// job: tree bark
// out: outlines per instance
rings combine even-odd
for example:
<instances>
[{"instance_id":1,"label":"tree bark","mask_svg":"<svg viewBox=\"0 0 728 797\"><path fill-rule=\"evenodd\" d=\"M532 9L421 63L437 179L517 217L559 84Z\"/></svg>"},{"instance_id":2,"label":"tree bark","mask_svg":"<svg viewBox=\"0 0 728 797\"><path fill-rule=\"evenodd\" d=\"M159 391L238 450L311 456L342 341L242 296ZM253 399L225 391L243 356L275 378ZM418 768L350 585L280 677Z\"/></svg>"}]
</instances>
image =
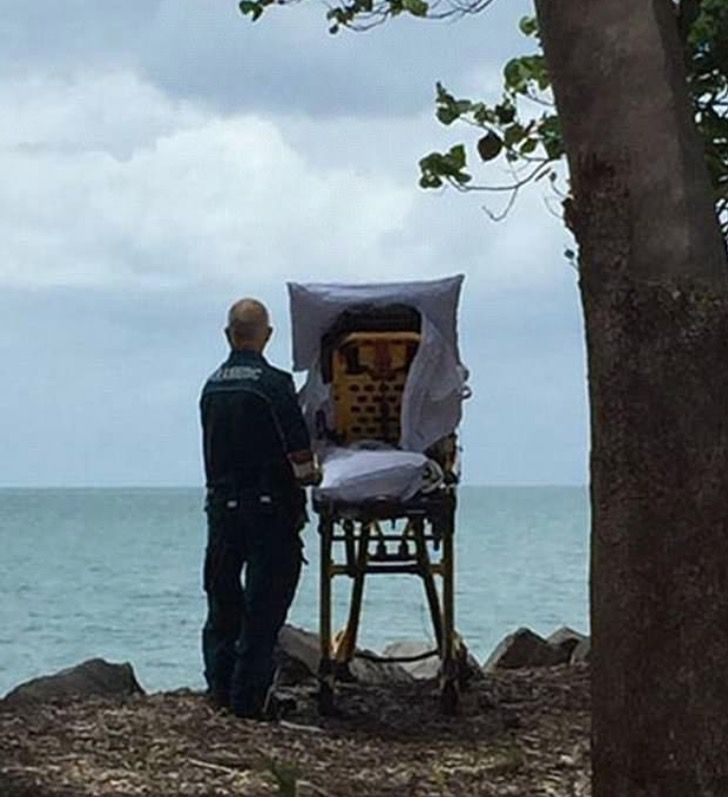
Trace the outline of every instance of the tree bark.
<instances>
[{"instance_id":1,"label":"tree bark","mask_svg":"<svg viewBox=\"0 0 728 797\"><path fill-rule=\"evenodd\" d=\"M569 159L573 198L568 217L580 248L580 285L586 328L591 414L591 482L592 528L591 571L593 797L726 797L728 793L728 288L728 272L701 143L692 121L672 0L536 0L540 27Z\"/></svg>"}]
</instances>

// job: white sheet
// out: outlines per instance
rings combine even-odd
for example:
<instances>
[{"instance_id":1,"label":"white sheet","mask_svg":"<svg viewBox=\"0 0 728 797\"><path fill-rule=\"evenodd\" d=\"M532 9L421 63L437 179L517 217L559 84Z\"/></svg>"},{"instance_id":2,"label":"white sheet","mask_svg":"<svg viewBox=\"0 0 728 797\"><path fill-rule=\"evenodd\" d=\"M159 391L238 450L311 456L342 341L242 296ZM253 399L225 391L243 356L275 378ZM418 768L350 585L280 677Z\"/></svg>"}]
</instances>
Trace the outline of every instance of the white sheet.
<instances>
[{"instance_id":1,"label":"white sheet","mask_svg":"<svg viewBox=\"0 0 728 797\"><path fill-rule=\"evenodd\" d=\"M371 500L398 500L407 501L419 492L425 492L440 483L442 474L438 466L420 453L395 450L365 450L350 448L332 447L324 451L321 458L323 481L314 491L316 498L355 504Z\"/></svg>"},{"instance_id":2,"label":"white sheet","mask_svg":"<svg viewBox=\"0 0 728 797\"><path fill-rule=\"evenodd\" d=\"M421 342L410 369L403 396L401 447L404 451L421 452L441 438L453 432L461 420L461 406L468 372L459 359L456 324L458 300L464 277L460 275L440 280L401 283L349 285L335 284L308 284L288 283L292 323L294 370L308 370L308 376L301 395L305 418L315 438L315 418L318 411L323 409L329 425L333 426L332 410L329 387L322 380L319 359L322 336L341 313L357 304L385 305L399 303L412 306L420 312L422 319Z\"/></svg>"}]
</instances>

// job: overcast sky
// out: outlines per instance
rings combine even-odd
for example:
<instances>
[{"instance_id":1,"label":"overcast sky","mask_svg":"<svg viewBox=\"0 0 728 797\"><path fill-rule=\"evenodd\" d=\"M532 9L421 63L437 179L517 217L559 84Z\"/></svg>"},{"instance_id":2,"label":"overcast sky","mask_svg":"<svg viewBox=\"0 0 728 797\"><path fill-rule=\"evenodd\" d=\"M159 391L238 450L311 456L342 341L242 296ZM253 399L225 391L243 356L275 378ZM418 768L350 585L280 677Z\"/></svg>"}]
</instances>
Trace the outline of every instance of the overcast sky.
<instances>
[{"instance_id":1,"label":"overcast sky","mask_svg":"<svg viewBox=\"0 0 728 797\"><path fill-rule=\"evenodd\" d=\"M493 97L505 59L530 47L516 28L527 2L503 0L480 16L452 24L400 20L365 35L326 33L325 5L310 1L289 8L273 8L255 25L239 16L235 0L4 0L0 31L0 370L0 485L192 485L201 483L197 403L201 383L227 353L221 331L227 306L240 295L257 295L271 306L277 331L268 355L283 368L291 365L285 281L361 281L427 278L462 272L467 276L461 312L461 345L475 395L467 404L462 434L466 480L478 484L582 484L586 481L587 431L582 327L575 275L562 254L570 239L545 205L545 188L524 193L508 220L494 225L482 211L483 196L419 190L417 161L423 154L456 142L460 132L439 127L433 115L434 83L439 79L457 93Z\"/></svg>"}]
</instances>

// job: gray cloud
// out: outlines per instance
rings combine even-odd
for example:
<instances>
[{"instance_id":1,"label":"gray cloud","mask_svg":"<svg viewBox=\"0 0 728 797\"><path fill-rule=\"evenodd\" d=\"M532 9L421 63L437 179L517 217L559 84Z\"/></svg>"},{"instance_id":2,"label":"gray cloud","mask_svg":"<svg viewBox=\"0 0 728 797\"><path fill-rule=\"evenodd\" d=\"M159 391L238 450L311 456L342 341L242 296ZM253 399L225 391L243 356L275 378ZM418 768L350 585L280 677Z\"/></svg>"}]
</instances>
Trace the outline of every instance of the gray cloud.
<instances>
[{"instance_id":1,"label":"gray cloud","mask_svg":"<svg viewBox=\"0 0 728 797\"><path fill-rule=\"evenodd\" d=\"M66 82L51 79L0 83L0 99L18 122L0 131L0 166L7 179L0 191L0 233L5 243L5 256L0 264L0 282L9 285L146 285L149 289L219 282L232 286L252 269L261 269L272 279L329 279L366 272L370 278L407 278L473 268L495 285L549 280L549 270L538 253L564 239L560 224L547 214L537 191L525 196L506 226L488 223L475 198L464 199L453 192L425 193L416 188L416 163L430 127L426 118L384 120L349 116L314 123L291 116L223 115L174 100L129 72L81 74ZM133 109L119 116L118 107Z\"/></svg>"},{"instance_id":2,"label":"gray cloud","mask_svg":"<svg viewBox=\"0 0 728 797\"><path fill-rule=\"evenodd\" d=\"M434 23L402 18L367 34L343 33L333 37L326 33L325 4L310 2L283 9L274 7L255 25L240 16L235 0L205 3L194 0L71 0L65 2L6 0L0 32L0 62L22 72L32 63L59 72L93 68L133 67L170 95L213 105L219 111L259 110L328 116L344 113L402 115L432 108L433 86L439 78L456 88L471 88L473 73L499 71L505 60L525 45L515 26L520 15L530 10L526 0L502 0L482 15L453 23Z\"/></svg>"},{"instance_id":3,"label":"gray cloud","mask_svg":"<svg viewBox=\"0 0 728 797\"><path fill-rule=\"evenodd\" d=\"M44 71L49 67L59 70L93 66L127 64L134 59L133 51L142 33L159 10L160 0L105 0L101 3L90 0L65 0L61 3L45 0L29 3L18 0L4 0L2 19L0 23L0 61L7 71L13 69L23 74L37 67Z\"/></svg>"}]
</instances>

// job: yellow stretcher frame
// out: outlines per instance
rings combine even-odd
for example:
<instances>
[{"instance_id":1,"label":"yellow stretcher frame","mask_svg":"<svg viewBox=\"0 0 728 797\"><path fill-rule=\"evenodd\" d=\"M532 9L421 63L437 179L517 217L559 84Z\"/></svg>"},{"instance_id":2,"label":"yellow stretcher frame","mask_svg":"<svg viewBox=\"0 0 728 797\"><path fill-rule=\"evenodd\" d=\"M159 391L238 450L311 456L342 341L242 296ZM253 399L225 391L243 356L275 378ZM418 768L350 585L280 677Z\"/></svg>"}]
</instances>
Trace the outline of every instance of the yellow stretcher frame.
<instances>
[{"instance_id":1,"label":"yellow stretcher frame","mask_svg":"<svg viewBox=\"0 0 728 797\"><path fill-rule=\"evenodd\" d=\"M336 679L351 679L348 667L355 655L366 576L377 574L409 574L418 576L423 582L436 642L434 654L440 658L439 681L441 711L448 714L456 714L461 689L467 679L466 652L455 627L454 571L455 567L454 546L456 495L455 485L451 484L407 502L374 502L358 505L317 502L314 507L319 516L320 556L320 633L321 649L318 703L322 715L334 712ZM351 593L347 624L337 635L333 634L332 602L333 580L342 576L351 578ZM384 530L386 522L400 523L400 529ZM437 588L435 577L441 578L441 590Z\"/></svg>"},{"instance_id":2,"label":"yellow stretcher frame","mask_svg":"<svg viewBox=\"0 0 728 797\"><path fill-rule=\"evenodd\" d=\"M355 657L366 575L409 574L422 579L437 648L430 654L440 657L439 681L441 710L450 714L457 712L460 690L466 678L466 653L455 627L454 570L454 542L456 506L455 435L442 440L429 454L439 461L447 478L436 490L405 502L375 500L356 504L316 500L313 508L319 516L320 556L320 638L321 642L319 708L324 715L334 712L336 679L351 679L348 666ZM406 377L421 336L416 331L379 331L351 331L341 336L330 352L332 396L334 400L334 440L343 445L364 439L374 439L395 445L399 442L402 398ZM351 592L347 623L339 633L333 634L332 600L333 582L338 576L351 578ZM440 590L435 578L442 580Z\"/></svg>"}]
</instances>

